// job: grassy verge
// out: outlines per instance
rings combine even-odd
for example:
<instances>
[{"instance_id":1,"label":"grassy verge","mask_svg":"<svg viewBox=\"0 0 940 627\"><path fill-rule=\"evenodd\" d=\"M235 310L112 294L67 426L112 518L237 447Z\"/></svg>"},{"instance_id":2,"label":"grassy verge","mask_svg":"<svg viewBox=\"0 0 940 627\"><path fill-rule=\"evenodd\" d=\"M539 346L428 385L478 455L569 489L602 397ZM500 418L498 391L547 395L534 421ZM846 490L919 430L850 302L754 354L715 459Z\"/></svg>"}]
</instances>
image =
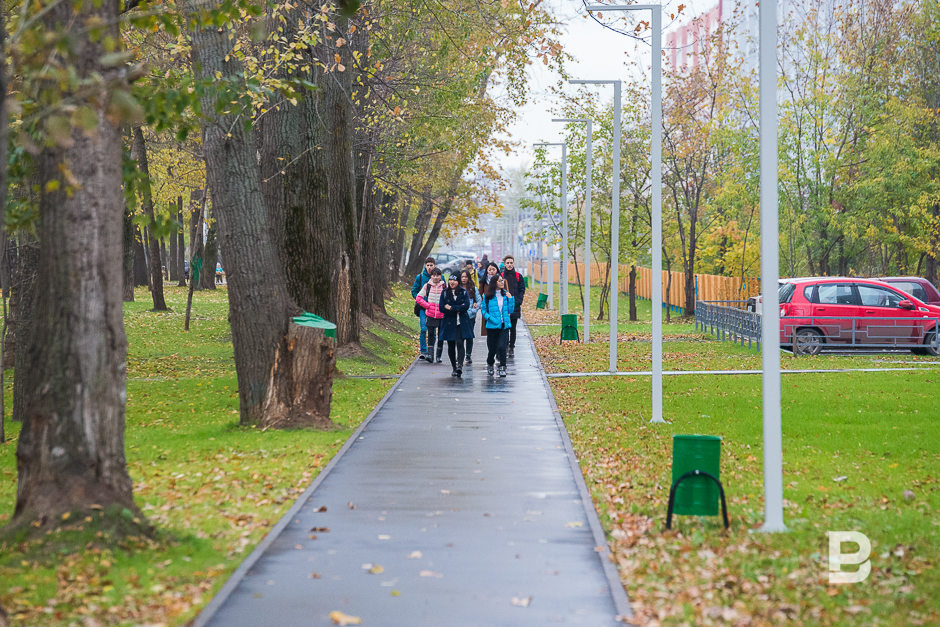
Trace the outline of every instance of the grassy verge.
<instances>
[{"instance_id":1,"label":"grassy verge","mask_svg":"<svg viewBox=\"0 0 940 627\"><path fill-rule=\"evenodd\" d=\"M334 383L332 414L335 431L263 431L238 426L238 403L225 289L195 293L191 331L184 334L185 289L170 287L166 293L171 313L152 313L147 290L138 290L136 303L125 304L125 324L129 341L126 451L137 504L157 530L153 537L136 533L129 519L127 532L114 535L112 525L121 524L121 511L75 521L71 526L29 542L11 534L0 538L0 602L18 625L74 625L87 618L106 624L182 624L192 618L349 437L391 385L391 380L339 377ZM394 374L402 372L413 359L417 324L398 312L411 309L410 295L403 290L390 304L390 313L411 327L389 322L371 324L363 335L364 351L355 357L338 359L338 369L345 374ZM15 452L17 424L13 426L13 440L0 448L0 527L11 518L16 488Z\"/></svg>"},{"instance_id":2,"label":"grassy verge","mask_svg":"<svg viewBox=\"0 0 940 627\"><path fill-rule=\"evenodd\" d=\"M656 621L672 624L770 624L787 620L813 624L936 624L940 619L940 526L937 522L940 511L940 432L934 426L940 368L912 372L787 374L783 380L784 483L786 534L752 533L763 521L761 389L760 377L694 375L664 379L664 425L649 425L650 387L649 377L554 379L550 380L639 622ZM732 527L725 533L717 518L680 517L671 532L663 529L671 475L672 434L699 433L722 436L721 477L727 491ZM828 531L859 530L872 540L871 575L861 584L841 585L828 584ZM688 370L734 367L760 368L758 353L714 341L665 343L666 368ZM543 338L536 343L547 370L606 368L607 345L564 345ZM784 359L785 367L855 367L867 362L899 360L936 364L936 359L885 355ZM622 343L623 368L648 369L649 343Z\"/></svg>"}]
</instances>

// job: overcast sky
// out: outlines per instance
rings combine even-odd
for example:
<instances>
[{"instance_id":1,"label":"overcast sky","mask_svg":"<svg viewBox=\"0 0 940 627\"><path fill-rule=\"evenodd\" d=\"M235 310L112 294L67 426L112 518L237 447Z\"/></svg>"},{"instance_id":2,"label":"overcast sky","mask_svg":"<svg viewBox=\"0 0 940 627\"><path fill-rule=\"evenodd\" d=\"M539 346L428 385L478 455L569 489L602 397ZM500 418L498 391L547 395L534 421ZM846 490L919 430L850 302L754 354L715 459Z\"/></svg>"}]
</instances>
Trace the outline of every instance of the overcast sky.
<instances>
[{"instance_id":1,"label":"overcast sky","mask_svg":"<svg viewBox=\"0 0 940 627\"><path fill-rule=\"evenodd\" d=\"M648 40L642 42L607 29L590 18L585 18L586 11L581 0L547 0L561 26L562 33L561 42L574 60L568 67L572 78L610 80L628 80L633 77L624 62L641 55L644 67L648 68L650 63L650 48ZM528 81L530 98L509 130L509 138L524 142L511 156L499 158L504 170L527 166L533 159L533 143L541 141L560 141L565 124L551 122L552 117L559 117L559 106L550 89L561 78L538 61L530 66ZM692 17L717 4L717 0L682 0L686 7L676 24L686 23ZM677 11L680 1L671 0L663 3L664 30L668 30L670 23L669 14ZM622 14L634 24L641 20L649 21L649 12L638 11ZM599 86L600 93L608 103L612 95L612 88ZM604 14L604 22L613 23L614 13ZM577 90L569 85L570 94ZM620 28L625 28L622 22L615 25Z\"/></svg>"}]
</instances>

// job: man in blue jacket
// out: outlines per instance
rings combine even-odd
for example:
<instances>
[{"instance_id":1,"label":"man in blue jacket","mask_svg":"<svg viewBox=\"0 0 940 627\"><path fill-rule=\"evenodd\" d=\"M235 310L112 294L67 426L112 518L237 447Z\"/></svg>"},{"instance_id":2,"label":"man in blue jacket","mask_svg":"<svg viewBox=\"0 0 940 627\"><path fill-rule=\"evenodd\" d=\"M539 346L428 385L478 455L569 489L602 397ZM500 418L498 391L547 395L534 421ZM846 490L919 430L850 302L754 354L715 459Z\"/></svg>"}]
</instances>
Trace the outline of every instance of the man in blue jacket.
<instances>
[{"instance_id":1,"label":"man in blue jacket","mask_svg":"<svg viewBox=\"0 0 940 627\"><path fill-rule=\"evenodd\" d=\"M424 269L414 280L411 292L413 300L417 298L418 293L424 285L430 281L430 274L436 265L434 257L427 257L425 261ZM427 338L426 313L423 308L419 310L420 324L420 348L419 359L424 360L425 356L429 354L427 348Z\"/></svg>"},{"instance_id":2,"label":"man in blue jacket","mask_svg":"<svg viewBox=\"0 0 940 627\"><path fill-rule=\"evenodd\" d=\"M508 255L503 259L504 267L501 275L506 279L506 288L514 298L514 311L510 314L511 326L509 333L507 353L508 357L514 357L514 347L516 340L516 329L518 320L521 316L521 312L525 291L525 281L523 276L515 269L513 255Z\"/></svg>"}]
</instances>

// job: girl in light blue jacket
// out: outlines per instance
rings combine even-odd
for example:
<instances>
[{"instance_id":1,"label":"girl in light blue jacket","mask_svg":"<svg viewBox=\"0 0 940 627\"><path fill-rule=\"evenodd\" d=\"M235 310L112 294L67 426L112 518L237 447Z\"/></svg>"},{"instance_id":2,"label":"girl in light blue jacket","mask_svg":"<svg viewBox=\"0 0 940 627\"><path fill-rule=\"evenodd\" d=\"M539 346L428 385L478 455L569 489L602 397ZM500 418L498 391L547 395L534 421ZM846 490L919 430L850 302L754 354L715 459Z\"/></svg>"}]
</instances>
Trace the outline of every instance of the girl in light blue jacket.
<instances>
[{"instance_id":1,"label":"girl in light blue jacket","mask_svg":"<svg viewBox=\"0 0 940 627\"><path fill-rule=\"evenodd\" d=\"M467 292L470 302L470 307L467 312L471 325L471 332L475 325L477 315L481 308L482 304L482 298L475 285L472 276L468 270L462 270L460 277L460 284ZM472 365L471 355L473 346L473 336L471 333L471 337L464 340L465 344L465 352L464 365Z\"/></svg>"},{"instance_id":2,"label":"girl in light blue jacket","mask_svg":"<svg viewBox=\"0 0 940 627\"><path fill-rule=\"evenodd\" d=\"M484 322L487 329L487 372L489 376L493 374L495 358L499 358L498 377L506 377L506 355L509 331L511 324L510 316L514 309L514 298L506 289L506 282L504 277L498 275L495 282L488 283L483 296L482 313Z\"/></svg>"}]
</instances>

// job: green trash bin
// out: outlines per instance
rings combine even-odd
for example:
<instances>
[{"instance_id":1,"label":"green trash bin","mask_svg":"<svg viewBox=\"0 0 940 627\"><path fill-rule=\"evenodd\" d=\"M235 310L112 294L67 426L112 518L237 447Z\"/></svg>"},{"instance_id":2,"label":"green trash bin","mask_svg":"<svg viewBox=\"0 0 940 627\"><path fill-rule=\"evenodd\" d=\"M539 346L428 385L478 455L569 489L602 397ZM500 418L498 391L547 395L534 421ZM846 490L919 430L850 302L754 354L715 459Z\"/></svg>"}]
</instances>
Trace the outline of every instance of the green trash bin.
<instances>
[{"instance_id":1,"label":"green trash bin","mask_svg":"<svg viewBox=\"0 0 940 627\"><path fill-rule=\"evenodd\" d=\"M336 338L336 324L328 321L314 314L304 311L301 315L293 318L293 323L303 326L323 329L326 337Z\"/></svg>"},{"instance_id":2,"label":"green trash bin","mask_svg":"<svg viewBox=\"0 0 940 627\"><path fill-rule=\"evenodd\" d=\"M547 295L541 292L538 296L536 307L538 309L545 309L547 305Z\"/></svg>"},{"instance_id":3,"label":"green trash bin","mask_svg":"<svg viewBox=\"0 0 940 627\"><path fill-rule=\"evenodd\" d=\"M561 317L561 340L579 340L577 315L575 314L563 314Z\"/></svg>"},{"instance_id":4,"label":"green trash bin","mask_svg":"<svg viewBox=\"0 0 940 627\"><path fill-rule=\"evenodd\" d=\"M696 470L706 472L720 480L719 471L721 437L716 436L700 435L673 435L673 444L672 485L685 474ZM696 477L685 478L676 488L673 513L683 515L717 516L719 512L719 486L709 478L704 476Z\"/></svg>"}]
</instances>

